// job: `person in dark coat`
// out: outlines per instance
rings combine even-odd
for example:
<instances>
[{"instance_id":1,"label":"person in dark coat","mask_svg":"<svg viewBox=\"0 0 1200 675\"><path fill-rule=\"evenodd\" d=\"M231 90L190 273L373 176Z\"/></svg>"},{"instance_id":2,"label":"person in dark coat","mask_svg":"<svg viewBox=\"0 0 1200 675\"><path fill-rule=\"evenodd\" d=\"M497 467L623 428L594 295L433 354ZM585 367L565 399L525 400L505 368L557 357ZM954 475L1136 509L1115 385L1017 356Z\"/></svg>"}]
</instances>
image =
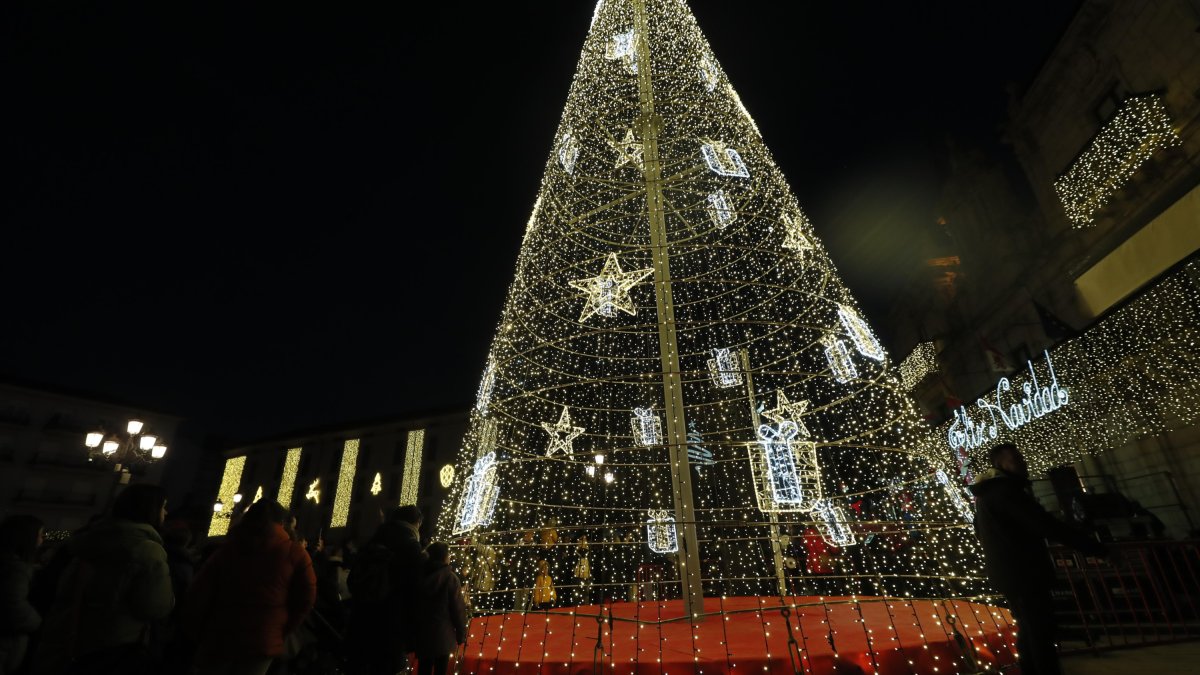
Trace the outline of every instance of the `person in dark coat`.
<instances>
[{"instance_id":1,"label":"person in dark coat","mask_svg":"<svg viewBox=\"0 0 1200 675\"><path fill-rule=\"evenodd\" d=\"M467 629L467 615L459 578L450 565L449 547L446 543L436 542L427 547L428 561L424 578L420 584L418 592L420 612L417 649L418 675L446 675L450 656L466 641Z\"/></svg>"},{"instance_id":2,"label":"person in dark coat","mask_svg":"<svg viewBox=\"0 0 1200 675\"><path fill-rule=\"evenodd\" d=\"M409 505L395 508L356 557L347 580L352 596L352 608L348 630L348 651L351 655L350 672L354 675L389 675L408 670L408 654L415 650L416 625L419 619L415 595L428 557L421 548L419 530L424 517L418 507ZM385 580L364 585L363 579L376 580L380 576L373 571L381 564L386 568ZM384 589L364 590L383 583Z\"/></svg>"},{"instance_id":3,"label":"person in dark coat","mask_svg":"<svg viewBox=\"0 0 1200 675\"><path fill-rule=\"evenodd\" d=\"M1005 595L1018 626L1017 645L1022 673L1026 675L1058 675L1061 671L1055 640L1056 625L1051 589L1055 578L1045 539L1051 539L1091 555L1102 556L1107 554L1106 547L1091 536L1056 519L1039 504L1032 494L1027 463L1014 444L1002 444L991 449L990 458L993 468L979 475L970 489L976 498L975 528L983 549L988 576L995 588Z\"/></svg>"},{"instance_id":4,"label":"person in dark coat","mask_svg":"<svg viewBox=\"0 0 1200 675\"><path fill-rule=\"evenodd\" d=\"M13 675L22 669L25 660L30 636L41 626L41 616L28 598L33 574L33 560L44 539L44 526L38 518L28 515L11 515L0 522L0 675Z\"/></svg>"}]
</instances>

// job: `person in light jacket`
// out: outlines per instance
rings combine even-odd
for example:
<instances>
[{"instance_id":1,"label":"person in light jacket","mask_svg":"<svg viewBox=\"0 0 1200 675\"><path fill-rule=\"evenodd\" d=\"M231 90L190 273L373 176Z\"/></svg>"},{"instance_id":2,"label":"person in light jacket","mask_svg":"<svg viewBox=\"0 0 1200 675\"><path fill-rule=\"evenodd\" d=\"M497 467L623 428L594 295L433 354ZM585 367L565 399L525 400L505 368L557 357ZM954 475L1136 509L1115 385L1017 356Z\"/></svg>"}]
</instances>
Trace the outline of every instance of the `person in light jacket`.
<instances>
[{"instance_id":1,"label":"person in light jacket","mask_svg":"<svg viewBox=\"0 0 1200 675\"><path fill-rule=\"evenodd\" d=\"M302 543L291 538L284 526L291 515L277 501L262 499L251 505L224 543L203 565L190 587L184 609L183 625L196 645L195 662L201 675L264 675L277 657L283 654L286 637L300 625L313 608L316 597L316 580L311 560Z\"/></svg>"},{"instance_id":2,"label":"person in light jacket","mask_svg":"<svg viewBox=\"0 0 1200 675\"><path fill-rule=\"evenodd\" d=\"M42 522L34 516L24 515L12 515L0 522L0 675L12 675L21 669L25 659L29 638L41 625L41 617L28 598L33 571L33 562L36 552L43 542L44 530Z\"/></svg>"},{"instance_id":3,"label":"person in light jacket","mask_svg":"<svg viewBox=\"0 0 1200 675\"><path fill-rule=\"evenodd\" d=\"M438 541L426 548L429 558L426 573L419 587L420 610L419 637L417 648L418 675L446 675L449 659L460 644L465 644L467 632L467 615L459 578L450 565L449 546Z\"/></svg>"}]
</instances>

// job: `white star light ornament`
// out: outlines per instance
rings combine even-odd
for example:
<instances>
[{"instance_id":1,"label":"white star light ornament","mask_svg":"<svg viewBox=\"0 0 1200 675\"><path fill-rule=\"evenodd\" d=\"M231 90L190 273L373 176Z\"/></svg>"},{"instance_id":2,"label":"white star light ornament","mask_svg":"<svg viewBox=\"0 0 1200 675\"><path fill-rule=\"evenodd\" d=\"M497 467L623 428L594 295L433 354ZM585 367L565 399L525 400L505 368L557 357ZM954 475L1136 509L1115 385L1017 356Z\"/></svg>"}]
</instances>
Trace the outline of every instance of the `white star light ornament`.
<instances>
[{"instance_id":1,"label":"white star light ornament","mask_svg":"<svg viewBox=\"0 0 1200 675\"><path fill-rule=\"evenodd\" d=\"M867 324L857 314L853 309L844 304L840 304L838 312L839 318L843 326L849 334L857 349L864 356L879 361L885 360L886 354L882 346L875 337Z\"/></svg>"},{"instance_id":2,"label":"white star light ornament","mask_svg":"<svg viewBox=\"0 0 1200 675\"><path fill-rule=\"evenodd\" d=\"M583 322L594 314L609 317L615 316L618 310L630 315L636 315L636 308L628 292L638 283L653 273L653 269L649 268L626 272L621 270L616 253L609 255L599 276L570 281L570 285L586 294L587 300L579 320Z\"/></svg>"},{"instance_id":3,"label":"white star light ornament","mask_svg":"<svg viewBox=\"0 0 1200 675\"><path fill-rule=\"evenodd\" d=\"M791 214L784 214L780 219L785 232L783 247L796 252L802 256L805 252L813 250L814 246L806 231L812 227L803 213L797 211Z\"/></svg>"},{"instance_id":4,"label":"white star light ornament","mask_svg":"<svg viewBox=\"0 0 1200 675\"><path fill-rule=\"evenodd\" d=\"M546 421L540 424L550 437L545 456L549 457L560 451L569 456L573 453L573 440L584 432L584 428L574 426L570 417L568 408L564 406L557 423L552 425Z\"/></svg>"},{"instance_id":5,"label":"white star light ornament","mask_svg":"<svg viewBox=\"0 0 1200 675\"><path fill-rule=\"evenodd\" d=\"M643 170L643 144L637 141L632 129L628 129L622 141L616 141L610 140L609 145L617 152L618 157L614 168L619 168L627 164L639 170Z\"/></svg>"},{"instance_id":6,"label":"white star light ornament","mask_svg":"<svg viewBox=\"0 0 1200 675\"><path fill-rule=\"evenodd\" d=\"M799 438L807 438L811 435L801 418L807 412L810 402L806 400L791 402L784 391L780 388L777 392L777 403L776 408L762 411L762 415L776 423L791 422L795 424L797 429Z\"/></svg>"},{"instance_id":7,"label":"white star light ornament","mask_svg":"<svg viewBox=\"0 0 1200 675\"><path fill-rule=\"evenodd\" d=\"M718 72L716 66L710 58L706 56L699 61L698 67L701 81L704 85L707 91L714 92L718 82Z\"/></svg>"}]
</instances>

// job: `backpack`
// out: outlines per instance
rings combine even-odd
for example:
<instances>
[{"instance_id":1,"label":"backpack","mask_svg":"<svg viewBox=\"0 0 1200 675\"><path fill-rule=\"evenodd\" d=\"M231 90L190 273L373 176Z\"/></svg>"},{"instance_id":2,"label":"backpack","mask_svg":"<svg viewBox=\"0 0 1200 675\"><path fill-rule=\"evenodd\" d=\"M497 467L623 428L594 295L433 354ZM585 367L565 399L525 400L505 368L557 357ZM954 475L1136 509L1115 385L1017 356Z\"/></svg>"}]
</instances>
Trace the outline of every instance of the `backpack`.
<instances>
[{"instance_id":1,"label":"backpack","mask_svg":"<svg viewBox=\"0 0 1200 675\"><path fill-rule=\"evenodd\" d=\"M372 544L359 553L355 562L348 575L346 583L352 598L358 602L377 603L382 602L392 591L391 570L394 553L381 544Z\"/></svg>"}]
</instances>

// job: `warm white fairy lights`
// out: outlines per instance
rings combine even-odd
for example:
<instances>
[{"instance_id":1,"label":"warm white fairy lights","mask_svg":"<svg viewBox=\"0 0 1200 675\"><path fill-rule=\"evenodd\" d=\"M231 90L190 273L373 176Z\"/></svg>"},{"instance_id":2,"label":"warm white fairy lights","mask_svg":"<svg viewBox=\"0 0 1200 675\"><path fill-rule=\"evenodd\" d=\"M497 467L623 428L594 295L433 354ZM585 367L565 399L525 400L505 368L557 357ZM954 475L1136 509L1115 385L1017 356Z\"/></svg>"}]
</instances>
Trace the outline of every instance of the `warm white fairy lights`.
<instances>
[{"instance_id":1,"label":"warm white fairy lights","mask_svg":"<svg viewBox=\"0 0 1200 675\"><path fill-rule=\"evenodd\" d=\"M573 441L584 432L586 428L574 426L567 406L563 406L557 423L542 422L541 426L549 437L545 452L547 458L559 452L570 457L573 453Z\"/></svg>"},{"instance_id":2,"label":"warm white fairy lights","mask_svg":"<svg viewBox=\"0 0 1200 675\"><path fill-rule=\"evenodd\" d=\"M731 352L730 348L714 348L712 352L713 358L707 360L708 369L713 382L717 387L726 388L740 386L743 380L741 371L738 363L740 359Z\"/></svg>"},{"instance_id":3,"label":"warm white fairy lights","mask_svg":"<svg viewBox=\"0 0 1200 675\"><path fill-rule=\"evenodd\" d=\"M979 395L978 400L955 411L955 415L927 436L924 449L944 460L965 461L964 471L972 474L987 466L987 450L1002 441L1019 445L1034 474L1077 461L1086 455L1120 447L1136 440L1200 423L1200 288L1200 264L1194 260L1167 275L1077 337L1061 344L1026 364L1026 368Z\"/></svg>"},{"instance_id":4,"label":"warm white fairy lights","mask_svg":"<svg viewBox=\"0 0 1200 675\"><path fill-rule=\"evenodd\" d=\"M571 286L586 293L586 302L579 320L584 321L594 315L613 317L620 311L630 315L636 315L636 307L630 296L630 290L653 272L652 268L629 271L622 271L616 253L608 254L608 256L600 274L594 277L569 281Z\"/></svg>"},{"instance_id":5,"label":"warm white fairy lights","mask_svg":"<svg viewBox=\"0 0 1200 675\"><path fill-rule=\"evenodd\" d=\"M455 465L456 475L439 525L446 540L495 547L506 563L494 569L491 590L472 589L475 612L507 611L532 588L542 562L559 591L560 604L571 597L575 543L586 536L594 589L613 599L626 600L639 572L678 564L672 577L699 567L705 593L776 595L785 556L772 552L782 533L820 535L826 519L814 505L832 499L851 537L883 521L907 541L899 552L869 552L837 561L827 593L847 596L863 592L859 579L870 577L878 594L965 597L983 590L973 536L945 491L929 480L936 466L917 449L924 428L885 360L869 357L871 334L865 324L848 328L835 318L840 307L857 307L683 1L647 0L640 19L629 0L607 0L598 8L558 130L546 134L546 167L487 360L491 392L484 409L475 410ZM648 548L647 512L664 509L673 520L679 552L667 557ZM570 174L560 158L566 133L580 150ZM776 503L767 450L775 451L776 490L786 502ZM557 544L541 544L545 530L554 530ZM668 594L681 597L681 582L674 580ZM722 209L737 217L721 227Z\"/></svg>"},{"instance_id":6,"label":"warm white fairy lights","mask_svg":"<svg viewBox=\"0 0 1200 675\"><path fill-rule=\"evenodd\" d=\"M923 342L916 345L911 353L898 365L898 370L902 387L907 391L911 391L927 376L939 371L936 347L934 342Z\"/></svg>"},{"instance_id":7,"label":"warm white fairy lights","mask_svg":"<svg viewBox=\"0 0 1200 675\"><path fill-rule=\"evenodd\" d=\"M947 493L951 502L964 520L970 522L974 522L974 512L964 493L965 488L961 485L957 485L951 482L950 478L944 470L938 469L935 473L935 477L937 481Z\"/></svg>"},{"instance_id":8,"label":"warm white fairy lights","mask_svg":"<svg viewBox=\"0 0 1200 675\"><path fill-rule=\"evenodd\" d=\"M674 517L665 509L653 509L648 512L647 529L647 542L650 549L656 553L674 553L679 550L676 526Z\"/></svg>"},{"instance_id":9,"label":"warm white fairy lights","mask_svg":"<svg viewBox=\"0 0 1200 675\"><path fill-rule=\"evenodd\" d=\"M488 409L495 384L495 365L494 361L489 361L487 365L477 393L476 404L475 409L486 416Z\"/></svg>"},{"instance_id":10,"label":"warm white fairy lights","mask_svg":"<svg viewBox=\"0 0 1200 675\"><path fill-rule=\"evenodd\" d=\"M344 442L338 480L335 491L330 527L342 527L347 526L360 444L358 439L349 439Z\"/></svg>"},{"instance_id":11,"label":"warm white fairy lights","mask_svg":"<svg viewBox=\"0 0 1200 675\"><path fill-rule=\"evenodd\" d=\"M238 493L242 475L246 461L246 456L227 458L225 465L221 483L218 490L217 497L218 502L224 507L219 511L214 509L207 536L220 536L228 533L234 502L234 495Z\"/></svg>"},{"instance_id":12,"label":"warm white fairy lights","mask_svg":"<svg viewBox=\"0 0 1200 675\"><path fill-rule=\"evenodd\" d=\"M301 446L288 449L285 457L278 495L278 502L286 508L290 508L298 473L302 450Z\"/></svg>"},{"instance_id":13,"label":"warm white fairy lights","mask_svg":"<svg viewBox=\"0 0 1200 675\"><path fill-rule=\"evenodd\" d=\"M414 505L418 503L419 490L424 449L425 429L414 429L407 432L405 462L402 477L402 482L399 505Z\"/></svg>"},{"instance_id":14,"label":"warm white fairy lights","mask_svg":"<svg viewBox=\"0 0 1200 675\"><path fill-rule=\"evenodd\" d=\"M1128 98L1111 121L1102 127L1090 144L1054 185L1068 217L1076 227L1083 227L1093 222L1096 213L1106 205L1111 198L1156 151L1179 144L1180 140L1162 99L1156 94Z\"/></svg>"}]
</instances>

